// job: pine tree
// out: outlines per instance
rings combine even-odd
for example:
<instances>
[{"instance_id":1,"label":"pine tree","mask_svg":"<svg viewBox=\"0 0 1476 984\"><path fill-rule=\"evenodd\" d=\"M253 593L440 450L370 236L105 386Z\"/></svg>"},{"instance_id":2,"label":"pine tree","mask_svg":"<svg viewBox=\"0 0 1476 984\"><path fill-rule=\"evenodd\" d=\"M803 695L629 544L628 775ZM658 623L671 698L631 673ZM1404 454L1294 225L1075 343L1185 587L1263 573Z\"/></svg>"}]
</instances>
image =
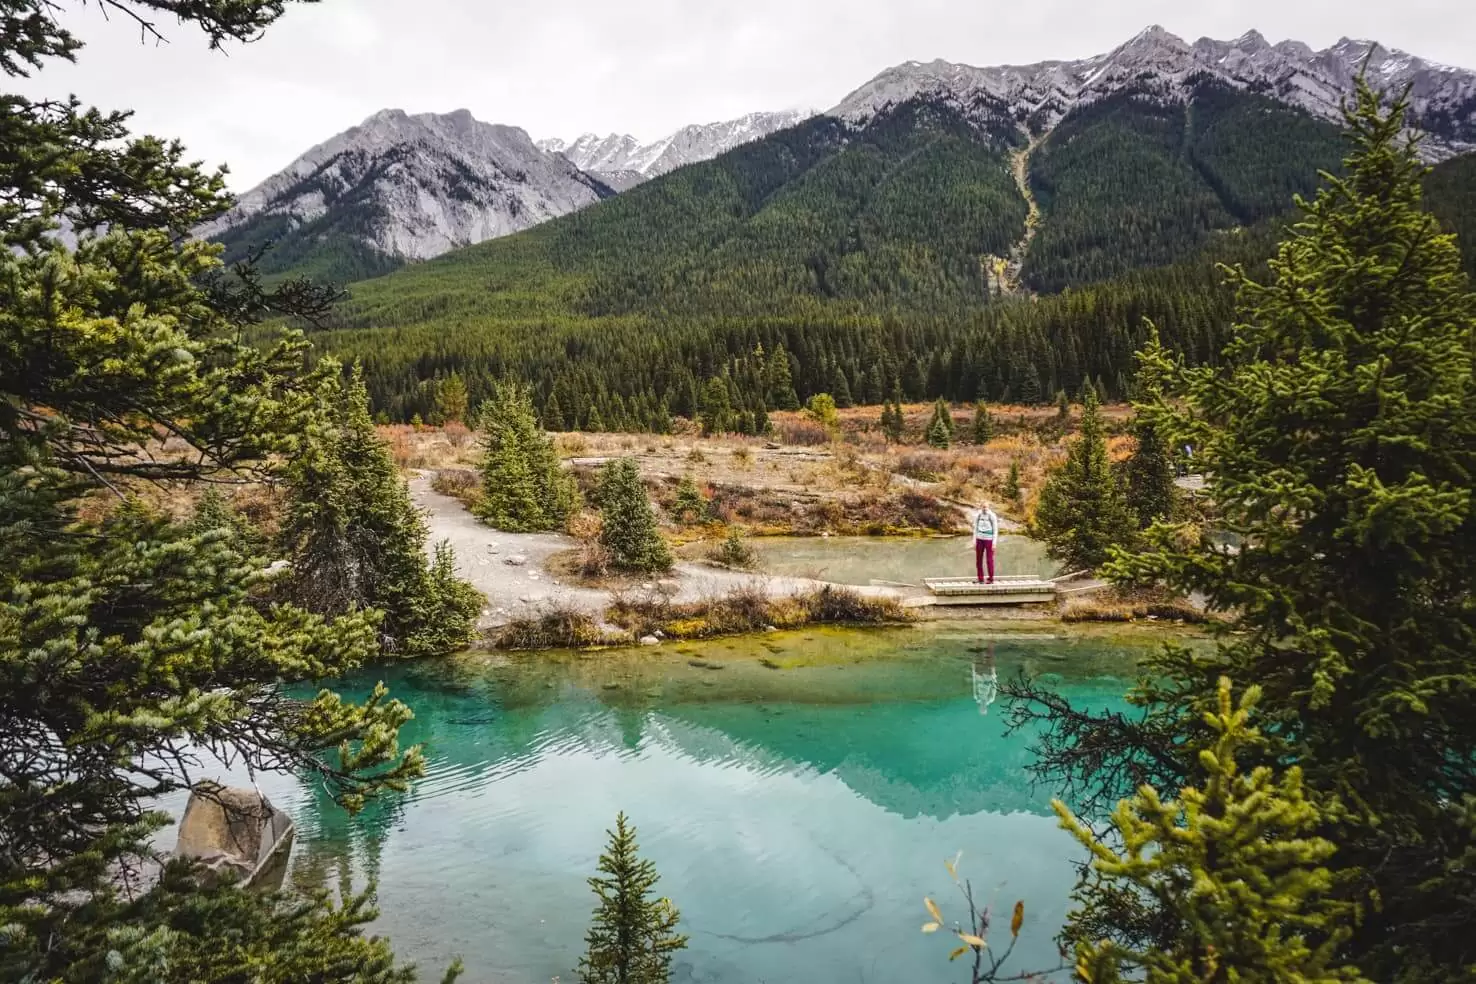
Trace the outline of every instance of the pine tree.
<instances>
[{"instance_id":1,"label":"pine tree","mask_svg":"<svg viewBox=\"0 0 1476 984\"><path fill-rule=\"evenodd\" d=\"M806 405L806 414L813 420L820 424L829 432L835 432L839 427L839 418L834 400L827 393L820 393L810 398Z\"/></svg>"},{"instance_id":2,"label":"pine tree","mask_svg":"<svg viewBox=\"0 0 1476 984\"><path fill-rule=\"evenodd\" d=\"M600 476L599 497L602 519L601 542L610 553L614 566L626 570L640 572L656 572L668 570L672 567L672 556L659 532L636 462L630 458L620 458L605 465Z\"/></svg>"},{"instance_id":3,"label":"pine tree","mask_svg":"<svg viewBox=\"0 0 1476 984\"><path fill-rule=\"evenodd\" d=\"M831 379L831 394L837 407L842 409L851 407L854 403L850 385L844 372L838 364L834 369Z\"/></svg>"},{"instance_id":4,"label":"pine tree","mask_svg":"<svg viewBox=\"0 0 1476 984\"><path fill-rule=\"evenodd\" d=\"M681 916L669 899L649 897L660 878L652 861L639 859L635 828L630 826L624 813L619 813L614 831L608 831L609 844L599 861L600 875L588 881L599 901L592 915L592 924L586 936L587 949L579 964L580 984L666 984L670 979L671 955L687 946L687 937L675 932Z\"/></svg>"},{"instance_id":5,"label":"pine tree","mask_svg":"<svg viewBox=\"0 0 1476 984\"><path fill-rule=\"evenodd\" d=\"M1242 549L1230 552L1187 529L1156 526L1147 548L1119 556L1107 573L1118 580L1201 594L1210 610L1233 614L1233 629L1211 653L1166 652L1150 660L1132 697L1142 721L1070 713L1069 747L1048 744L1039 751L1044 779L1068 782L1087 803L1122 796L1124 780L1167 789L1202 784L1216 737L1203 722L1222 675L1259 685L1262 740L1248 751L1247 764L1301 768L1308 799L1325 814L1312 831L1338 845L1328 860L1336 899L1362 907L1358 931L1343 936L1332 961L1353 964L1370 980L1425 984L1465 979L1473 958L1467 926L1476 923L1471 854L1476 787L1475 646L1476 522L1471 490L1476 468L1476 405L1471 340L1476 331L1476 299L1463 272L1457 245L1422 208L1422 163L1403 137L1405 100L1386 109L1362 81L1347 119L1353 149L1340 178L1328 178L1278 251L1265 285L1236 270L1240 316L1220 361L1192 369L1158 351L1148 365L1166 381L1164 399L1138 411L1175 445L1191 442L1208 478L1206 493L1217 527L1239 535ZM1100 906L1127 946L1169 948L1173 910L1136 901Z\"/></svg>"},{"instance_id":6,"label":"pine tree","mask_svg":"<svg viewBox=\"0 0 1476 984\"><path fill-rule=\"evenodd\" d=\"M545 431L556 432L562 432L567 430L567 425L556 393L550 395L544 409L543 427Z\"/></svg>"},{"instance_id":7,"label":"pine tree","mask_svg":"<svg viewBox=\"0 0 1476 984\"><path fill-rule=\"evenodd\" d=\"M482 407L480 427L483 437L482 499L477 511L479 516L495 528L514 532L548 531L561 528L579 505L573 477L562 468L551 440L536 425L532 403L525 389L513 384L498 385L491 400Z\"/></svg>"},{"instance_id":8,"label":"pine tree","mask_svg":"<svg viewBox=\"0 0 1476 984\"><path fill-rule=\"evenodd\" d=\"M443 655L467 646L481 602L479 594L454 576L454 562L447 547L438 582L432 579L425 552L427 529L372 422L361 372L357 365L346 380L335 372L323 385L323 424L309 431L287 471L288 511L279 539L292 564L287 594L305 610L336 617L365 608L381 611L380 643L388 653L408 657Z\"/></svg>"},{"instance_id":9,"label":"pine tree","mask_svg":"<svg viewBox=\"0 0 1476 984\"><path fill-rule=\"evenodd\" d=\"M975 404L975 414L972 427L972 442L977 445L986 445L993 437L995 432L994 421L986 405L981 401Z\"/></svg>"},{"instance_id":10,"label":"pine tree","mask_svg":"<svg viewBox=\"0 0 1476 984\"><path fill-rule=\"evenodd\" d=\"M952 439L951 433L941 418L935 414L930 423L925 436L927 443L934 448L945 450L950 448Z\"/></svg>"},{"instance_id":11,"label":"pine tree","mask_svg":"<svg viewBox=\"0 0 1476 984\"><path fill-rule=\"evenodd\" d=\"M902 396L907 400L914 401L923 399L926 395L926 375L921 359L915 358L903 360L903 372L900 382Z\"/></svg>"},{"instance_id":12,"label":"pine tree","mask_svg":"<svg viewBox=\"0 0 1476 984\"><path fill-rule=\"evenodd\" d=\"M673 421L666 402L663 398L657 405L651 421L651 429L654 434L668 434L672 432Z\"/></svg>"},{"instance_id":13,"label":"pine tree","mask_svg":"<svg viewBox=\"0 0 1476 984\"><path fill-rule=\"evenodd\" d=\"M1065 390L1058 390L1056 398L1057 410L1057 419L1062 422L1068 421L1070 414L1070 404Z\"/></svg>"},{"instance_id":14,"label":"pine tree","mask_svg":"<svg viewBox=\"0 0 1476 984\"><path fill-rule=\"evenodd\" d=\"M436 392L437 411L443 423L461 423L465 421L468 409L468 392L464 381L458 373L454 371L438 384Z\"/></svg>"},{"instance_id":15,"label":"pine tree","mask_svg":"<svg viewBox=\"0 0 1476 984\"><path fill-rule=\"evenodd\" d=\"M1245 691L1239 709L1233 706L1230 680L1220 679L1217 710L1205 716L1214 741L1200 785L1181 789L1177 800L1163 800L1152 787L1145 787L1113 813L1113 828L1122 837L1122 847L1104 842L1058 800L1054 805L1063 825L1093 854L1083 910L1072 914L1077 926L1097 923L1094 899L1138 897L1159 900L1172 923L1162 933L1168 945L1140 948L1076 935L1077 979L1097 984L1142 980L1156 984L1228 984L1232 982L1305 982L1309 984L1368 983L1353 967L1342 965L1338 953L1353 934L1354 905L1336 899L1327 862L1336 852L1335 844L1316 833L1326 822L1303 788L1301 771L1294 765L1279 776L1267 765L1243 772L1237 760L1260 740L1248 717L1260 695L1254 686Z\"/></svg>"},{"instance_id":16,"label":"pine tree","mask_svg":"<svg viewBox=\"0 0 1476 984\"><path fill-rule=\"evenodd\" d=\"M764 401L760 399L757 404L754 414L754 433L758 436L764 436L770 433L772 426Z\"/></svg>"},{"instance_id":17,"label":"pine tree","mask_svg":"<svg viewBox=\"0 0 1476 984\"><path fill-rule=\"evenodd\" d=\"M343 677L380 658L374 612L353 612L331 621L276 599L267 565L208 497L191 522L180 524L128 494L156 484L191 496L219 482L271 479L319 411L326 366L315 369L302 334L262 324L266 320L322 319L335 293L298 280L270 288L250 260L226 270L216 248L186 234L230 208L221 177L186 163L178 143L131 136L126 114L95 111L65 98L38 103L10 93L0 103L0 455L0 905L0 981L237 981L409 984L385 942L362 934L374 914L364 898L287 897L205 886L179 864L166 867L155 887L129 901L113 872L155 852L161 800L183 797L199 777L187 749L223 749L253 774L310 774L328 796L353 809L385 790L402 789L423 768L419 752L396 744L410 711L379 686L361 706L328 691L289 700L292 685ZM45 73L54 59L86 56L81 41L61 27L69 11L33 0L15 0L0 17L0 75ZM282 3L117 3L116 10L153 19L166 11L223 48L258 36L284 11ZM77 238L73 248L50 235L65 214Z\"/></svg>"},{"instance_id":18,"label":"pine tree","mask_svg":"<svg viewBox=\"0 0 1476 984\"><path fill-rule=\"evenodd\" d=\"M954 432L954 423L951 410L945 400L940 397L935 403L933 413L925 433L926 441L935 448L945 449L951 446Z\"/></svg>"},{"instance_id":19,"label":"pine tree","mask_svg":"<svg viewBox=\"0 0 1476 984\"><path fill-rule=\"evenodd\" d=\"M267 549L267 539L259 528L234 509L218 488L211 486L206 489L196 506L186 528L192 535L201 535L214 531L224 534L226 541L241 559L263 556Z\"/></svg>"},{"instance_id":20,"label":"pine tree","mask_svg":"<svg viewBox=\"0 0 1476 984\"><path fill-rule=\"evenodd\" d=\"M1005 498L1017 507L1021 504L1022 496L1021 477L1018 459L1012 459L1003 491Z\"/></svg>"},{"instance_id":21,"label":"pine tree","mask_svg":"<svg viewBox=\"0 0 1476 984\"><path fill-rule=\"evenodd\" d=\"M733 428L733 411L727 382L722 377L712 377L704 387L698 413L700 424L705 435L713 435L725 433Z\"/></svg>"},{"instance_id":22,"label":"pine tree","mask_svg":"<svg viewBox=\"0 0 1476 984\"><path fill-rule=\"evenodd\" d=\"M902 411L899 405L894 402L887 402L883 407L880 424L882 431L888 441L895 444L902 442L905 423Z\"/></svg>"},{"instance_id":23,"label":"pine tree","mask_svg":"<svg viewBox=\"0 0 1476 984\"><path fill-rule=\"evenodd\" d=\"M1088 391L1078 438L1070 446L1066 462L1047 477L1032 524L1034 535L1045 542L1051 556L1073 568L1094 569L1108 561L1112 547L1130 542L1138 530L1136 517L1129 507L1107 451L1098 404L1092 391Z\"/></svg>"},{"instance_id":24,"label":"pine tree","mask_svg":"<svg viewBox=\"0 0 1476 984\"><path fill-rule=\"evenodd\" d=\"M1028 406L1035 406L1041 402L1042 394L1042 387L1037 369L1033 364L1025 366L1019 379L1019 398L1021 403Z\"/></svg>"},{"instance_id":25,"label":"pine tree","mask_svg":"<svg viewBox=\"0 0 1476 984\"><path fill-rule=\"evenodd\" d=\"M1138 518L1138 526L1145 530L1157 520L1172 518L1177 505L1178 496L1169 449L1153 423L1140 417L1133 420L1132 431L1136 443L1132 454L1125 464L1125 478L1128 498Z\"/></svg>"},{"instance_id":26,"label":"pine tree","mask_svg":"<svg viewBox=\"0 0 1476 984\"><path fill-rule=\"evenodd\" d=\"M783 411L800 410L800 402L794 387L789 355L782 345L775 349L769 357L765 375L767 387L766 402L768 406Z\"/></svg>"},{"instance_id":27,"label":"pine tree","mask_svg":"<svg viewBox=\"0 0 1476 984\"><path fill-rule=\"evenodd\" d=\"M708 516L711 502L704 496L691 475L687 474L683 476L678 488L672 510L672 517L679 522L688 523L704 521Z\"/></svg>"}]
</instances>

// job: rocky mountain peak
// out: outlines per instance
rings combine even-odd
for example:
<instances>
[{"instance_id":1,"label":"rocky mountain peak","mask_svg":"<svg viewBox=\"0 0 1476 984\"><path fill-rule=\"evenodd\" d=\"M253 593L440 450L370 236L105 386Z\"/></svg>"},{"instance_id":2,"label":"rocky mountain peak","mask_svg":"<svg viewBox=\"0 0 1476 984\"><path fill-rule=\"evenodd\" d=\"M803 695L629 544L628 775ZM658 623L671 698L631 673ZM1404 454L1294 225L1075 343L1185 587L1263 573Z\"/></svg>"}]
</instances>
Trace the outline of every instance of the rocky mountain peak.
<instances>
[{"instance_id":1,"label":"rocky mountain peak","mask_svg":"<svg viewBox=\"0 0 1476 984\"><path fill-rule=\"evenodd\" d=\"M859 124L891 105L915 98L939 99L964 108L1002 100L1005 112L1017 119L1030 119L1034 127L1049 129L1075 106L1128 90L1165 99L1184 99L1193 83L1207 76L1237 88L1252 88L1322 118L1340 122L1342 104L1352 92L1357 74L1367 63L1368 77L1380 88L1397 91L1410 86L1412 123L1428 132L1425 149L1434 160L1476 147L1476 72L1439 65L1368 40L1342 39L1322 52L1294 39L1271 45L1259 31L1251 30L1228 42L1202 37L1191 46L1159 25L1150 26L1110 52L1081 60L1044 62L1026 66L977 67L943 62L908 62L886 70L842 100L830 113Z\"/></svg>"},{"instance_id":2,"label":"rocky mountain peak","mask_svg":"<svg viewBox=\"0 0 1476 984\"><path fill-rule=\"evenodd\" d=\"M579 167L593 174L611 176L620 186L627 187L632 175L638 175L640 180L652 178L687 164L710 159L729 150L795 124L816 114L808 111L753 112L736 119L713 123L688 125L656 141L644 144L628 134L611 134L603 137L592 133L586 134L571 142L556 138L540 141L539 146L545 150L562 154Z\"/></svg>"},{"instance_id":3,"label":"rocky mountain peak","mask_svg":"<svg viewBox=\"0 0 1476 984\"><path fill-rule=\"evenodd\" d=\"M369 247L385 255L410 259L428 258L454 248L513 232L591 204L610 193L608 186L586 174L561 155L539 149L523 128L480 122L466 108L442 114L385 109L310 150L279 173L240 197L233 210L196 231L203 237L219 237L253 223L270 223L277 239L304 233L352 213L356 233Z\"/></svg>"}]
</instances>

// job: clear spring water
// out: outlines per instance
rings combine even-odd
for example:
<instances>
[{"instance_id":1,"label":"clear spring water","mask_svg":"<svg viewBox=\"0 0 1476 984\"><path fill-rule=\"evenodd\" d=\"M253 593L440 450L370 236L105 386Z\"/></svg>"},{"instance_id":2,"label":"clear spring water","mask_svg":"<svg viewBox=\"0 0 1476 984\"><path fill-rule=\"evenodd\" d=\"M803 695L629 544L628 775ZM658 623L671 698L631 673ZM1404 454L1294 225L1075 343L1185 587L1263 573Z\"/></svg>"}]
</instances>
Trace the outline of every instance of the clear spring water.
<instances>
[{"instance_id":1,"label":"clear spring water","mask_svg":"<svg viewBox=\"0 0 1476 984\"><path fill-rule=\"evenodd\" d=\"M817 630L633 653L519 657L485 656L393 667L333 685L359 698L381 677L417 712L403 737L426 746L429 773L410 793L350 819L314 790L288 777L261 785L299 821L290 874L298 883L357 887L377 878L382 916L375 928L433 979L454 953L465 957L468 982L572 982L593 900L586 883L618 809L626 811L638 828L642 851L659 865L661 888L679 906L691 944L675 961L678 982L951 981L964 970L947 962L948 938L920 934L924 895L936 898L951 918L962 909L943 862L962 849L962 871L1002 912L1024 898L1028 915L1018 953L1021 968L1051 966L1078 850L1049 812L1049 793L1028 786L1029 737L1005 734L1002 702L986 706L990 660L1001 680L1021 669L1044 674L1084 705L1118 706L1140 647L1097 639L984 638L977 627L960 624L880 631Z\"/></svg>"}]
</instances>

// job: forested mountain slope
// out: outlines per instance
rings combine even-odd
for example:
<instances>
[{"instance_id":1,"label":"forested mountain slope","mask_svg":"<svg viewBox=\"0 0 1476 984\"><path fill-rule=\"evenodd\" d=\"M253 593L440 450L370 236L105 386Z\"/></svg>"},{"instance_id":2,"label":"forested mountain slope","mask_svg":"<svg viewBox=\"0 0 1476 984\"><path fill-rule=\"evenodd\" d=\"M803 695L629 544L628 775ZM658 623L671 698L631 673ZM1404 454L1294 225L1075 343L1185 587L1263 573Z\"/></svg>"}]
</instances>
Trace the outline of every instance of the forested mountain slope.
<instances>
[{"instance_id":1,"label":"forested mountain slope","mask_svg":"<svg viewBox=\"0 0 1476 984\"><path fill-rule=\"evenodd\" d=\"M1026 278L1039 290L1051 292L1116 275L1136 267L1161 265L1199 246L1213 232L1256 223L1288 210L1295 193L1309 194L1317 187L1319 171L1338 169L1345 147L1337 127L1272 100L1205 80L1195 85L1187 102L1161 102L1130 91L1089 105L1063 119L1032 157L1031 181L1045 216L1026 261Z\"/></svg>"},{"instance_id":2,"label":"forested mountain slope","mask_svg":"<svg viewBox=\"0 0 1476 984\"><path fill-rule=\"evenodd\" d=\"M1465 265L1469 274L1476 280L1476 154L1469 154L1438 165L1426 181L1426 195L1429 206L1441 219L1446 227L1456 232L1460 238Z\"/></svg>"},{"instance_id":3,"label":"forested mountain slope","mask_svg":"<svg viewBox=\"0 0 1476 984\"><path fill-rule=\"evenodd\" d=\"M878 401L896 384L910 397L1046 399L1091 377L1109 394L1121 395L1146 314L1156 319L1169 342L1200 358L1216 352L1230 312L1215 261L1256 262L1268 255L1295 192L1310 193L1321 169L1337 169L1344 146L1336 127L1282 104L1205 79L1180 103L1126 91L1075 110L1038 145L1005 113L922 98L886 108L860 128L823 115L705 163L686 167L575 214L355 286L320 347L364 359L377 404L399 419L431 409L435 379L455 369L468 379L475 400L504 373L535 380L541 406L552 396L567 424L644 427L670 413L691 414L707 378L725 375L735 404L773 408L818 391L846 391L857 400ZM1042 296L1011 296L990 272L1025 243L1026 203L1010 167L1019 154L1043 217L1024 257L1023 282ZM1443 164L1431 188L1450 222L1470 215L1468 159Z\"/></svg>"}]
</instances>

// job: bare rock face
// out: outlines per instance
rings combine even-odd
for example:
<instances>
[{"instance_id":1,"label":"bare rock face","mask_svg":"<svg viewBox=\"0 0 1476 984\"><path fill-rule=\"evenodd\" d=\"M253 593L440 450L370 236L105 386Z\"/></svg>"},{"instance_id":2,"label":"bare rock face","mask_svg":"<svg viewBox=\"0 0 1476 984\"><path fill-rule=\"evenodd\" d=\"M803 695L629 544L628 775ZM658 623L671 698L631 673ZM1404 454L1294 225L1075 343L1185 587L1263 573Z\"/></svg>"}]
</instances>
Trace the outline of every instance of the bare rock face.
<instances>
[{"instance_id":1,"label":"bare rock face","mask_svg":"<svg viewBox=\"0 0 1476 984\"><path fill-rule=\"evenodd\" d=\"M548 152L559 153L585 171L598 177L611 187L620 191L688 164L712 159L727 151L797 124L816 114L810 110L791 110L778 112L755 112L731 121L689 125L650 144L643 144L633 136L621 134L603 136L587 133L572 141L553 139L539 141L537 146Z\"/></svg>"},{"instance_id":2,"label":"bare rock face","mask_svg":"<svg viewBox=\"0 0 1476 984\"><path fill-rule=\"evenodd\" d=\"M274 808L268 799L255 790L202 782L193 792L180 823L176 856L199 860L204 867L207 883L228 875L242 883L255 881L263 872L277 868L271 862L284 855L290 846L294 828L290 818Z\"/></svg>"},{"instance_id":3,"label":"bare rock face","mask_svg":"<svg viewBox=\"0 0 1476 984\"><path fill-rule=\"evenodd\" d=\"M1397 93L1410 86L1410 122L1427 133L1421 149L1430 160L1441 159L1476 148L1476 71L1438 64L1372 41L1343 39L1321 52L1293 39L1272 45L1256 30L1228 42L1202 38L1191 45L1155 24L1110 52L1079 60L1049 61L1029 65L981 67L945 62L910 62L888 69L846 97L827 114L861 125L887 108L916 98L946 102L967 114L1027 121L1036 133L1049 131L1071 110L1122 91L1167 101L1182 100L1198 81L1210 78L1233 87L1255 91L1329 121L1341 122L1341 104L1354 92L1354 80L1366 64L1368 82L1376 89Z\"/></svg>"},{"instance_id":4,"label":"bare rock face","mask_svg":"<svg viewBox=\"0 0 1476 984\"><path fill-rule=\"evenodd\" d=\"M231 210L194 231L201 239L234 235L252 242L322 236L341 227L354 230L364 246L381 254L408 259L428 259L451 249L506 235L585 207L614 193L607 185L581 171L564 156L541 150L521 128L483 123L463 109L449 114L408 114L400 110L384 110L310 150L284 170L243 195Z\"/></svg>"}]
</instances>

